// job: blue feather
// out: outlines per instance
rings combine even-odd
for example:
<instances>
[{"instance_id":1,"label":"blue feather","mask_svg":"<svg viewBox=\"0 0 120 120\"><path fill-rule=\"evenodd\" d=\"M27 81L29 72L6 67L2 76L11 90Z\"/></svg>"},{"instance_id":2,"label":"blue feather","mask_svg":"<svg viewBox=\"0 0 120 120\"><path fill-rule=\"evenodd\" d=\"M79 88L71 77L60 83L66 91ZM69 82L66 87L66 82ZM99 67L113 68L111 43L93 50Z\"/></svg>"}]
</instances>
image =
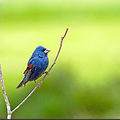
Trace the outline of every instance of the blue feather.
<instances>
[{"instance_id":1,"label":"blue feather","mask_svg":"<svg viewBox=\"0 0 120 120\"><path fill-rule=\"evenodd\" d=\"M40 46L36 48L28 62L28 66L24 73L25 75L23 79L20 84L19 84L17 88L21 87L24 83L24 86L28 81L32 81L38 79L41 75L42 77L42 75L48 66L49 62L49 60L47 54L49 51L49 49L47 53L44 51L48 49L44 48L46 47Z\"/></svg>"}]
</instances>

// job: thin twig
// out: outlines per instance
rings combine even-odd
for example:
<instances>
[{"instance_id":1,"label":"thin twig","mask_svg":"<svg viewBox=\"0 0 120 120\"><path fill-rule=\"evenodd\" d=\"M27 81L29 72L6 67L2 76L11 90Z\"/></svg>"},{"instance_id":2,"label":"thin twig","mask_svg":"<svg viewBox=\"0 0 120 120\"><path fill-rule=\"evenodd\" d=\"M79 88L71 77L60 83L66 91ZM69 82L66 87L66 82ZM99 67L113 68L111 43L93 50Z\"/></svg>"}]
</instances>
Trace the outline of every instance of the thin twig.
<instances>
[{"instance_id":1,"label":"thin twig","mask_svg":"<svg viewBox=\"0 0 120 120\"><path fill-rule=\"evenodd\" d=\"M8 113L7 119L11 119L11 113L12 115L9 99L8 101L7 93L6 92L4 83L2 75L1 64L0 67L0 79L2 87L3 95L4 95L4 99L6 104L7 110L7 115Z\"/></svg>"},{"instance_id":2,"label":"thin twig","mask_svg":"<svg viewBox=\"0 0 120 120\"><path fill-rule=\"evenodd\" d=\"M37 85L30 93L17 107L12 110L12 113L16 111L29 97L34 93L36 89L40 87L41 84L44 80L53 67L56 62L57 59L61 50L62 46L63 40L65 37L68 31L68 28L67 28L63 36L64 37L61 37L60 47L59 48L57 54L53 63L46 74L45 75L40 82L40 83L37 84Z\"/></svg>"}]
</instances>

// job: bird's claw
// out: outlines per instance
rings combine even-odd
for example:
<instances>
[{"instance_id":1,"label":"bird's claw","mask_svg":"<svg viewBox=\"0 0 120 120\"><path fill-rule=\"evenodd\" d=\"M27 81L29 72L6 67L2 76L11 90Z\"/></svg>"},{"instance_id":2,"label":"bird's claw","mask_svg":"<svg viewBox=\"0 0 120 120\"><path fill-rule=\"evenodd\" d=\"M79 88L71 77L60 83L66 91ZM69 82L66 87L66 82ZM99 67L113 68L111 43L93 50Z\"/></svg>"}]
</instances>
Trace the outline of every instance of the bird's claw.
<instances>
[{"instance_id":1,"label":"bird's claw","mask_svg":"<svg viewBox=\"0 0 120 120\"><path fill-rule=\"evenodd\" d=\"M46 70L45 74L49 75L51 74L47 71Z\"/></svg>"},{"instance_id":2,"label":"bird's claw","mask_svg":"<svg viewBox=\"0 0 120 120\"><path fill-rule=\"evenodd\" d=\"M37 86L35 87L40 88L40 85L38 84L35 85Z\"/></svg>"}]
</instances>

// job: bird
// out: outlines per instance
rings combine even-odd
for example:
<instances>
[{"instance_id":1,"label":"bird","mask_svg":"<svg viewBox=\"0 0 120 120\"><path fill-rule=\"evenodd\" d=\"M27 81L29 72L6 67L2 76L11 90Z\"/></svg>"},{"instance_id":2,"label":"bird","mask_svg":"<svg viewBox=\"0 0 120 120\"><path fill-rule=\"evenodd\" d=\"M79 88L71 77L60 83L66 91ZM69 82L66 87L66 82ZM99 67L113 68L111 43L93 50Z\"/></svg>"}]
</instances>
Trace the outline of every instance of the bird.
<instances>
[{"instance_id":1,"label":"bird","mask_svg":"<svg viewBox=\"0 0 120 120\"><path fill-rule=\"evenodd\" d=\"M36 80L40 77L45 73L48 73L44 71L47 69L49 63L48 54L50 51L50 50L42 46L38 46L34 51L27 64L27 67L24 72L24 77L23 79L17 87L18 88L22 87L22 85L26 86L24 85L29 81L33 81L33 79L36 83L35 79Z\"/></svg>"}]
</instances>

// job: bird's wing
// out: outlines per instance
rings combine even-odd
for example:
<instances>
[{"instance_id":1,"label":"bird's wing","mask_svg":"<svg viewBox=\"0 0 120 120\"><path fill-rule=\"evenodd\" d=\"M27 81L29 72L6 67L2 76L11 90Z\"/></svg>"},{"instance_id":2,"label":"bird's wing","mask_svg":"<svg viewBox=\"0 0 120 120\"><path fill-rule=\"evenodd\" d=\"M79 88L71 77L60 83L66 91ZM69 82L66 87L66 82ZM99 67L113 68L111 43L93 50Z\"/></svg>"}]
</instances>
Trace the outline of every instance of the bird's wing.
<instances>
[{"instance_id":1,"label":"bird's wing","mask_svg":"<svg viewBox=\"0 0 120 120\"><path fill-rule=\"evenodd\" d=\"M27 71L28 72L31 70L35 69L35 66L34 66L38 61L38 56L34 56L30 58L28 62L28 65L25 71L24 70L24 75Z\"/></svg>"},{"instance_id":2,"label":"bird's wing","mask_svg":"<svg viewBox=\"0 0 120 120\"><path fill-rule=\"evenodd\" d=\"M31 65L27 66L26 70L24 72L25 75L23 79L19 85L16 87L19 88L24 84L25 85L29 80L31 75L35 68L33 64L29 64Z\"/></svg>"},{"instance_id":3,"label":"bird's wing","mask_svg":"<svg viewBox=\"0 0 120 120\"><path fill-rule=\"evenodd\" d=\"M35 68L36 67L32 64L28 65L30 66L27 66L26 70L24 71L25 77L24 76L25 80L24 78L24 84L26 84L29 80L31 75Z\"/></svg>"},{"instance_id":4,"label":"bird's wing","mask_svg":"<svg viewBox=\"0 0 120 120\"><path fill-rule=\"evenodd\" d=\"M31 63L32 65L36 60L38 56L33 56L29 59L28 63L28 67Z\"/></svg>"},{"instance_id":5,"label":"bird's wing","mask_svg":"<svg viewBox=\"0 0 120 120\"><path fill-rule=\"evenodd\" d=\"M34 69L36 67L32 64L30 64L30 66L29 64L24 72L24 74L28 73Z\"/></svg>"}]
</instances>

